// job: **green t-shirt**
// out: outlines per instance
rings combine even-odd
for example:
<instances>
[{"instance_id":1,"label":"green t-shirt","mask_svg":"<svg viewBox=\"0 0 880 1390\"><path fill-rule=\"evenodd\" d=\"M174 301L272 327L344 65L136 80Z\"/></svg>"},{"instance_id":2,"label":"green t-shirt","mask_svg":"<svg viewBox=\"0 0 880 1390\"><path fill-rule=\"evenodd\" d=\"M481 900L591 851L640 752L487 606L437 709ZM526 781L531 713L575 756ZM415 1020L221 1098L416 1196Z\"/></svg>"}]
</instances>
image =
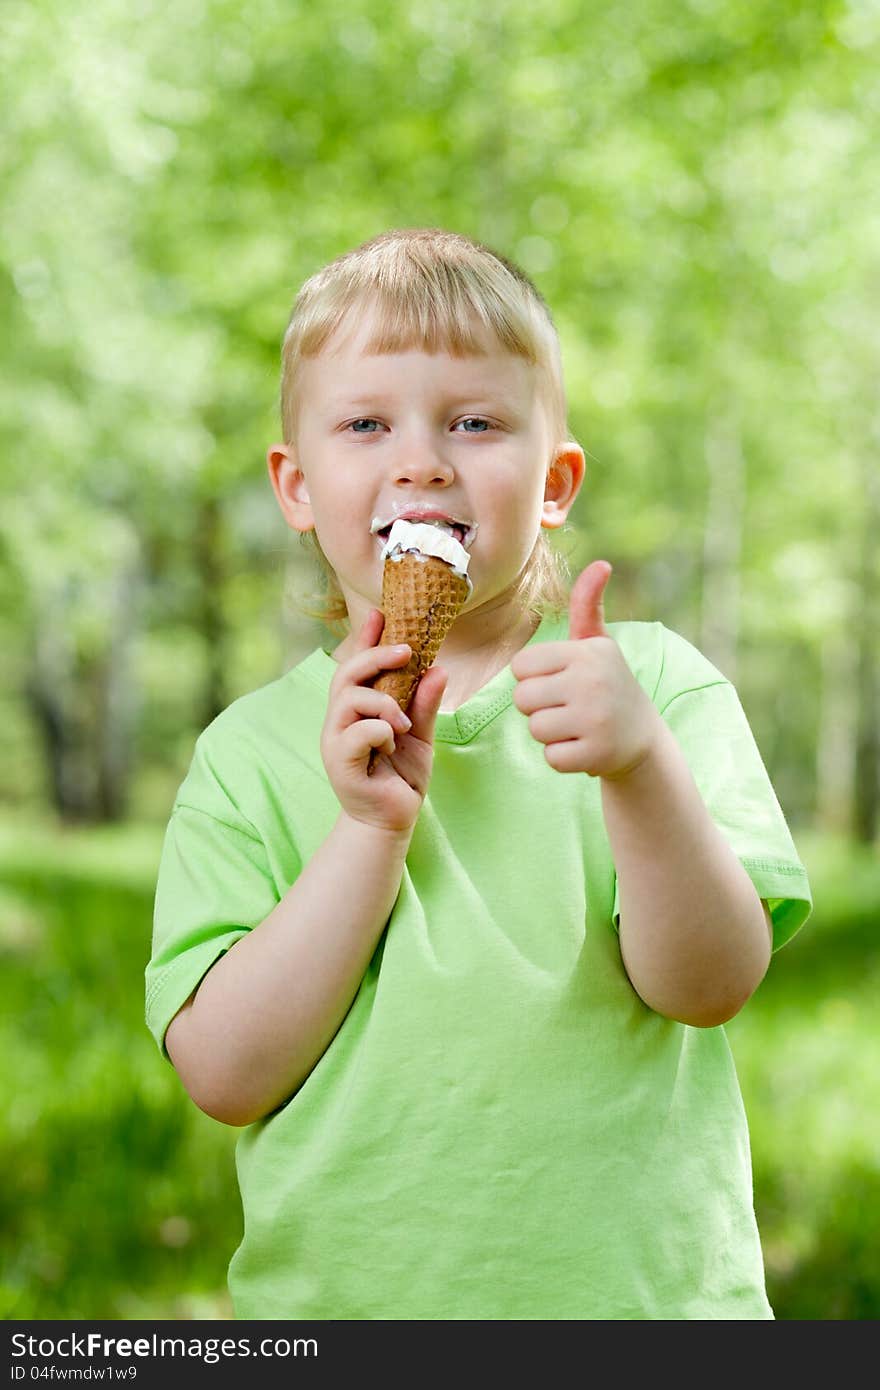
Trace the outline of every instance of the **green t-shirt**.
<instances>
[{"instance_id":1,"label":"green t-shirt","mask_svg":"<svg viewBox=\"0 0 880 1390\"><path fill-rule=\"evenodd\" d=\"M345 1021L305 1082L284 1107L240 1132L236 1159L246 1225L228 1274L235 1315L247 1319L771 1319L754 1210L747 1122L724 1028L697 1029L668 1020L643 1005L623 972L616 930L616 877L602 815L599 779L553 771L512 700L515 679L507 666L455 712L437 716L434 768L392 913ZM278 680L235 701L201 734L167 829L156 894L153 954L147 969L147 1021L160 1047L168 1023L215 960L270 913L331 829L340 811L320 758L319 742L335 660L319 648ZM812 909L809 884L734 688L691 644L659 623L623 622L608 625L632 670L679 739L709 810L772 911L776 947L797 931ZM544 620L531 642L567 637L567 620Z\"/></svg>"}]
</instances>

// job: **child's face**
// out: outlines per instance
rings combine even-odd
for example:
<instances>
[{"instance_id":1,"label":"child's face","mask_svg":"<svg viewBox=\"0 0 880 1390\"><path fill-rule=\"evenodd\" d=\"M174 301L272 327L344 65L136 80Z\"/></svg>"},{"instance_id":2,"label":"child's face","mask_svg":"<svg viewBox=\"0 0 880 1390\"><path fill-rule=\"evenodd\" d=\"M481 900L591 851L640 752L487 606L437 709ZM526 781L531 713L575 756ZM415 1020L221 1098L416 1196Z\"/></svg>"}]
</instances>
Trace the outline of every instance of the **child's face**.
<instances>
[{"instance_id":1,"label":"child's face","mask_svg":"<svg viewBox=\"0 0 880 1390\"><path fill-rule=\"evenodd\" d=\"M384 536L369 529L376 518L385 524L400 515L436 512L474 528L469 573L474 587L465 611L496 601L512 588L532 552L540 527L562 525L581 480L584 460L576 445L555 449L547 411L540 395L537 368L491 341L486 356L459 357L416 350L380 355L366 353L370 325L361 318L352 330L338 332L321 355L304 361L298 385L298 431L292 446L276 446L269 453L272 481L288 523L300 531L315 528L320 544L337 575L353 626L358 627L370 607L380 607ZM551 460L562 464L547 480Z\"/></svg>"}]
</instances>

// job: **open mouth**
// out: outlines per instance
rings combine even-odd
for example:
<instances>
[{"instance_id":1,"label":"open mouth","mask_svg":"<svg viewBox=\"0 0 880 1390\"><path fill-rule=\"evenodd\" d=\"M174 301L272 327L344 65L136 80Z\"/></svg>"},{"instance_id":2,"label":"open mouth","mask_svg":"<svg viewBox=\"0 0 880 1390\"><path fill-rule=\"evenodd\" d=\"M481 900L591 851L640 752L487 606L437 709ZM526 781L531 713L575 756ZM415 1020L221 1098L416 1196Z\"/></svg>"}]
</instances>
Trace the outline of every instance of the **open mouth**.
<instances>
[{"instance_id":1,"label":"open mouth","mask_svg":"<svg viewBox=\"0 0 880 1390\"><path fill-rule=\"evenodd\" d=\"M434 526L451 536L467 550L476 535L477 525L451 520L416 516L408 518L403 518L417 524L422 524ZM388 539L393 524L393 520L382 526L375 528L375 534L384 542Z\"/></svg>"}]
</instances>

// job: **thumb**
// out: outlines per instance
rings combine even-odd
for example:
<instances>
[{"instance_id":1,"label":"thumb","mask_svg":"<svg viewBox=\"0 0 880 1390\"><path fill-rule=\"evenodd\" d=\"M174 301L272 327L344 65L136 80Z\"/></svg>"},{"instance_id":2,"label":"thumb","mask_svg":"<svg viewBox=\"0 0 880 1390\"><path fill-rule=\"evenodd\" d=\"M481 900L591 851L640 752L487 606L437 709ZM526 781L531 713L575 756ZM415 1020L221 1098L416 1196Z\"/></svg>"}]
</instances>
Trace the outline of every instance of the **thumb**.
<instances>
[{"instance_id":1,"label":"thumb","mask_svg":"<svg viewBox=\"0 0 880 1390\"><path fill-rule=\"evenodd\" d=\"M598 560L587 566L578 577L571 592L569 608L569 638L576 639L607 635L604 620L604 591L612 573L612 567L608 561Z\"/></svg>"},{"instance_id":2,"label":"thumb","mask_svg":"<svg viewBox=\"0 0 880 1390\"><path fill-rule=\"evenodd\" d=\"M448 682L448 673L442 668L432 665L420 679L408 711L412 724L411 733L416 737L430 744L433 740L437 714Z\"/></svg>"}]
</instances>

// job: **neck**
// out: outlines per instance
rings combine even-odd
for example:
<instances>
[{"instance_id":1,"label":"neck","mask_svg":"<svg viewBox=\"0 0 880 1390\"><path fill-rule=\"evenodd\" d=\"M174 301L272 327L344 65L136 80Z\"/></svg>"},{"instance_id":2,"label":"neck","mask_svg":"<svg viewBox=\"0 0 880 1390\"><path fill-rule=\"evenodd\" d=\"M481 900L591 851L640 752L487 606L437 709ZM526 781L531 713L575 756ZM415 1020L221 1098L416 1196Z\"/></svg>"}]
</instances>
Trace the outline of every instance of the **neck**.
<instances>
[{"instance_id":1,"label":"neck","mask_svg":"<svg viewBox=\"0 0 880 1390\"><path fill-rule=\"evenodd\" d=\"M448 681L441 708L445 712L454 711L497 674L529 640L539 625L540 617L530 612L524 613L518 605L498 603L462 616L455 624L439 650L437 664L448 672Z\"/></svg>"}]
</instances>

